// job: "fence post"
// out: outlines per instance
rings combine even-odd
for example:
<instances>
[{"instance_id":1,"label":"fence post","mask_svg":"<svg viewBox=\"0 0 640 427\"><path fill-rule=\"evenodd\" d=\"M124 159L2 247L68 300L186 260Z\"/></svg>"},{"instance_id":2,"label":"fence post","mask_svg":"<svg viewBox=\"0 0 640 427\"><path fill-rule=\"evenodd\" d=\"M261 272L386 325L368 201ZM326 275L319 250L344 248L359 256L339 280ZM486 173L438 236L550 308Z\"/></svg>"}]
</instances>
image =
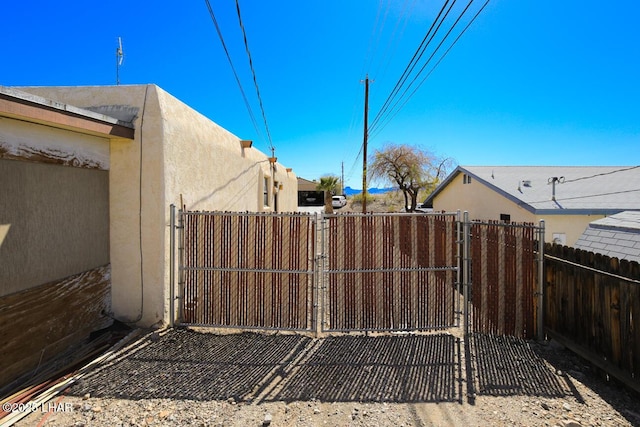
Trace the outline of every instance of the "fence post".
<instances>
[{"instance_id":1,"label":"fence post","mask_svg":"<svg viewBox=\"0 0 640 427\"><path fill-rule=\"evenodd\" d=\"M470 229L469 214L466 210L463 217L463 229L464 227L463 236L463 297L464 323L463 328L465 339L467 341L469 330L469 297L470 275L471 260L470 259L470 242L471 234Z\"/></svg>"},{"instance_id":2,"label":"fence post","mask_svg":"<svg viewBox=\"0 0 640 427\"><path fill-rule=\"evenodd\" d=\"M326 312L327 297L326 296L326 275L325 271L326 267L326 233L325 229L327 224L327 219L324 210L320 215L316 214L316 224L319 225L320 239L319 257L316 253L316 259L319 259L319 265L316 270L318 273L316 277L316 304L314 308L314 313L315 321L314 330L317 338L324 331L327 313Z\"/></svg>"},{"instance_id":3,"label":"fence post","mask_svg":"<svg viewBox=\"0 0 640 427\"><path fill-rule=\"evenodd\" d=\"M170 261L169 272L170 276L169 285L170 286L169 295L170 300L169 307L170 312L169 327L173 328L175 321L175 205L171 203L170 208Z\"/></svg>"},{"instance_id":4,"label":"fence post","mask_svg":"<svg viewBox=\"0 0 640 427\"><path fill-rule=\"evenodd\" d=\"M179 232L178 239L178 283L179 295L175 299L179 300L178 317L179 321L184 321L184 315L183 311L184 303L184 272L182 268L184 265L184 212L181 207L178 211L178 227Z\"/></svg>"},{"instance_id":5,"label":"fence post","mask_svg":"<svg viewBox=\"0 0 640 427\"><path fill-rule=\"evenodd\" d=\"M545 303L544 296L544 257L545 235L545 220L539 220L538 239L538 290L537 294L538 298L537 315L537 337L539 341L543 341L545 336L544 329L544 307Z\"/></svg>"}]
</instances>

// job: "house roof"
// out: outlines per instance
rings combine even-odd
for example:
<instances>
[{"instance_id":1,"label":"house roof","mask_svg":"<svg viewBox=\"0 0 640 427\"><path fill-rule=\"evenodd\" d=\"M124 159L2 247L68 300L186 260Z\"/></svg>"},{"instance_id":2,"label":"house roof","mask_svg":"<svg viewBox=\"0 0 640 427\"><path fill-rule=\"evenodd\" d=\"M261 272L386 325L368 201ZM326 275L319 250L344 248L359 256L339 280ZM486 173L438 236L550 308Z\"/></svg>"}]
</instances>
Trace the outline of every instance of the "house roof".
<instances>
[{"instance_id":1,"label":"house roof","mask_svg":"<svg viewBox=\"0 0 640 427\"><path fill-rule=\"evenodd\" d=\"M462 173L485 185L524 208L536 214L603 214L608 215L627 210L640 210L640 166L458 166L436 189L425 201L427 206L433 203L434 198L458 175ZM555 200L552 199L553 186L551 182L554 177L558 179L555 185Z\"/></svg>"},{"instance_id":2,"label":"house roof","mask_svg":"<svg viewBox=\"0 0 640 427\"><path fill-rule=\"evenodd\" d=\"M640 262L640 211L626 211L601 219L591 222L585 231L575 244L576 248L599 253L612 257Z\"/></svg>"},{"instance_id":3,"label":"house roof","mask_svg":"<svg viewBox=\"0 0 640 427\"><path fill-rule=\"evenodd\" d=\"M134 128L133 124L105 114L101 111L93 111L58 102L8 87L0 86L0 116L22 119L27 118L31 121L48 125L70 129L94 135L110 135L116 137L134 139Z\"/></svg>"},{"instance_id":4,"label":"house roof","mask_svg":"<svg viewBox=\"0 0 640 427\"><path fill-rule=\"evenodd\" d=\"M298 182L298 191L317 191L317 187L318 183L316 181L312 181L299 177L297 178Z\"/></svg>"}]
</instances>

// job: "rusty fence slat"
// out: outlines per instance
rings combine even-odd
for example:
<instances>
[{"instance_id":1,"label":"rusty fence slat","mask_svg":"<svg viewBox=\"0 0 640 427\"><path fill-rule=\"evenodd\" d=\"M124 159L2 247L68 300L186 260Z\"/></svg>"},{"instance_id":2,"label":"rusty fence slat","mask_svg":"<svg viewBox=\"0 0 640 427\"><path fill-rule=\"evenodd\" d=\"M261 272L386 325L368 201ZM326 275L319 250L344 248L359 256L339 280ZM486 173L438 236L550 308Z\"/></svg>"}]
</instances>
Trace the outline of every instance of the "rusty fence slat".
<instances>
[{"instance_id":1,"label":"rusty fence slat","mask_svg":"<svg viewBox=\"0 0 640 427\"><path fill-rule=\"evenodd\" d=\"M182 324L242 328L311 330L310 308L313 304L312 289L314 272L310 262L314 256L314 226L309 215L295 214L263 214L208 212L183 212L184 230L184 254L179 270L183 278L182 289Z\"/></svg>"},{"instance_id":2,"label":"rusty fence slat","mask_svg":"<svg viewBox=\"0 0 640 427\"><path fill-rule=\"evenodd\" d=\"M537 262L535 251L538 227L532 224L517 224L473 222L470 227L471 263L471 292L470 301L473 311L471 315L474 332L530 338L535 337L536 317Z\"/></svg>"},{"instance_id":3,"label":"rusty fence slat","mask_svg":"<svg viewBox=\"0 0 640 427\"><path fill-rule=\"evenodd\" d=\"M326 263L322 273L327 279L326 301L323 305L327 311L323 317L322 331L387 331L430 330L454 326L455 320L455 302L457 261L454 256L456 241L456 214L417 215L413 214L337 214L327 216L322 232L327 234ZM442 247L450 244L450 249Z\"/></svg>"}]
</instances>

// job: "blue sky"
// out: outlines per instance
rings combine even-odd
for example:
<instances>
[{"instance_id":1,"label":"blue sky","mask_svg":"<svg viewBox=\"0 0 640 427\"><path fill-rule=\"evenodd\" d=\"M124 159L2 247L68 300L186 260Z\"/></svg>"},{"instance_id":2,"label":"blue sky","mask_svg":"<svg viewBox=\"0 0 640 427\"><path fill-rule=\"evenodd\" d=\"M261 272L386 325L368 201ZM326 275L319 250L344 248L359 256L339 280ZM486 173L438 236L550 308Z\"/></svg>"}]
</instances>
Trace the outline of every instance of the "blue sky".
<instances>
[{"instance_id":1,"label":"blue sky","mask_svg":"<svg viewBox=\"0 0 640 427\"><path fill-rule=\"evenodd\" d=\"M389 142L416 145L465 165L640 165L640 24L640 4L631 0L604 2L592 0L492 0L408 101L384 126L370 135L369 154ZM343 161L347 186L361 188L361 158L357 158L363 138L364 75L374 80L370 86L370 122L377 115L446 0L290 0L274 1L238 0L272 141L279 161L304 178L314 179L328 173L340 174ZM108 2L52 1L11 2L3 6L3 66L0 70L1 86L78 85L114 85L116 80L116 50L118 37L122 37L125 57L120 70L120 84L154 83L241 138L254 140L254 147L268 154L269 146L237 16L235 0L209 0L258 125L254 126L223 50L205 1L172 2L112 1ZM422 79L485 1L475 0L418 80ZM451 18L445 21L416 68L420 68L453 23ZM458 17L469 1L457 1L449 17Z\"/></svg>"}]
</instances>

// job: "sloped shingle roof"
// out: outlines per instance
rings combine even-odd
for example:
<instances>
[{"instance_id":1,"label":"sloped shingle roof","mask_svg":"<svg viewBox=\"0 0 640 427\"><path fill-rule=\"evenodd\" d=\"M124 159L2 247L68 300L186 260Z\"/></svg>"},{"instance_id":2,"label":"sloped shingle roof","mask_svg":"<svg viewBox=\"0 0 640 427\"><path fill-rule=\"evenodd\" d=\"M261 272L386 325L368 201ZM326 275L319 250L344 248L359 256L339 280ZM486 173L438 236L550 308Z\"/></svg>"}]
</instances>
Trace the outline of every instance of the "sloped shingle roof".
<instances>
[{"instance_id":1,"label":"sloped shingle roof","mask_svg":"<svg viewBox=\"0 0 640 427\"><path fill-rule=\"evenodd\" d=\"M458 166L429 197L426 201L432 203L433 199L458 174L465 173L528 210L539 214L582 213L594 213L611 214L626 210L640 210L640 166L604 166L600 167L560 166ZM555 186L555 202L552 198L553 187L549 182L554 176L560 180Z\"/></svg>"},{"instance_id":2,"label":"sloped shingle roof","mask_svg":"<svg viewBox=\"0 0 640 427\"><path fill-rule=\"evenodd\" d=\"M576 248L599 253L612 257L640 262L640 212L636 211L626 211L598 220L591 222L585 231L575 244Z\"/></svg>"}]
</instances>

